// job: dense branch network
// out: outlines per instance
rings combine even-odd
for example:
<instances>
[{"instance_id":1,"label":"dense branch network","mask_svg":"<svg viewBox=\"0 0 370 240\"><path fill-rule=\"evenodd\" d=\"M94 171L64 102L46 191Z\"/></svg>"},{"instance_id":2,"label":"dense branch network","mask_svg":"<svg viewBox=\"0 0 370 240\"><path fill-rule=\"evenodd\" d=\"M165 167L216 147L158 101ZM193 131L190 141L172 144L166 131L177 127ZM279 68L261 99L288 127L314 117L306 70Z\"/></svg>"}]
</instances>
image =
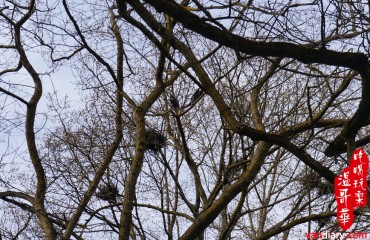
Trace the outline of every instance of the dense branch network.
<instances>
[{"instance_id":1,"label":"dense branch network","mask_svg":"<svg viewBox=\"0 0 370 240\"><path fill-rule=\"evenodd\" d=\"M5 210L0 213L0 238L55 239L214 239L298 239L298 232L340 231L334 218L336 209L333 188L334 177L348 164L347 157L355 147L366 146L370 141L367 131L370 123L370 82L368 5L353 1L342 2L309 1L297 3L283 3L279 1L119 0L113 2L35 1L3 1L0 10L0 40L0 135L0 208ZM368 229L369 216L366 210L357 210L355 232ZM68 88L67 95L74 97L65 76L72 76L70 80L78 89L77 100L70 101L57 94L60 86ZM52 91L47 87L50 80L54 83ZM59 69L64 77L57 77Z\"/></svg>"}]
</instances>

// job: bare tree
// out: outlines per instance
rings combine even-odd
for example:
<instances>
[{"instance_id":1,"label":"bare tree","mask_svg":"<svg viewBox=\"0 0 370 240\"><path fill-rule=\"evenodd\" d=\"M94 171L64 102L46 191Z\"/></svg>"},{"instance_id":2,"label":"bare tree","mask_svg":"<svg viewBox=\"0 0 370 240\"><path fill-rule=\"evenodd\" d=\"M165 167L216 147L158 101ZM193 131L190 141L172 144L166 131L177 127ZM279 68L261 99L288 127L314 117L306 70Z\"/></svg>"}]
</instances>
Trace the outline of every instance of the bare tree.
<instances>
[{"instance_id":1,"label":"bare tree","mask_svg":"<svg viewBox=\"0 0 370 240\"><path fill-rule=\"evenodd\" d=\"M306 237L305 233L328 230L341 231L335 219L336 209L333 187L334 178L346 166L353 150L369 143L368 129L370 110L370 85L368 4L355 1L340 2L310 1L300 3L272 1L166 1L162 0L92 1L51 1L45 2L31 1L2 1L0 9L1 36L0 102L1 156L0 161L1 237L9 239L289 239ZM43 85L60 67L71 66L81 99L77 105L54 94L44 97ZM369 217L366 210L358 210L353 231L364 231L368 228ZM34 56L41 53L44 58L45 71L41 71ZM46 101L48 110L40 107Z\"/></svg>"}]
</instances>

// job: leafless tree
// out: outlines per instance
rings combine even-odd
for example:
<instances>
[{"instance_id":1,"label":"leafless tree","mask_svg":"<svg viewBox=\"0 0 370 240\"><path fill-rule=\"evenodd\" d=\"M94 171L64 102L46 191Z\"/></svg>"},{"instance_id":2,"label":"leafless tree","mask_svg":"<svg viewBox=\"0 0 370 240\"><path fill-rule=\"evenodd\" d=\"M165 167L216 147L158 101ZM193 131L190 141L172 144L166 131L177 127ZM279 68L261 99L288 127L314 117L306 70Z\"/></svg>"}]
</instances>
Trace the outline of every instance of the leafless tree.
<instances>
[{"instance_id":1,"label":"leafless tree","mask_svg":"<svg viewBox=\"0 0 370 240\"><path fill-rule=\"evenodd\" d=\"M334 178L346 166L355 147L366 147L370 140L367 131L370 124L369 6L365 1L305 1L283 3L279 1L181 1L165 0L69 1L3 0L0 6L1 39L0 48L2 54L0 74L0 210L0 239L285 239L305 238L305 233L328 230L341 231L335 219L336 207L333 191ZM66 72L67 66L74 74L73 80L81 99L76 103L52 93L48 95L43 87L61 69ZM351 231L366 231L369 226L368 210L356 210L356 221Z\"/></svg>"}]
</instances>

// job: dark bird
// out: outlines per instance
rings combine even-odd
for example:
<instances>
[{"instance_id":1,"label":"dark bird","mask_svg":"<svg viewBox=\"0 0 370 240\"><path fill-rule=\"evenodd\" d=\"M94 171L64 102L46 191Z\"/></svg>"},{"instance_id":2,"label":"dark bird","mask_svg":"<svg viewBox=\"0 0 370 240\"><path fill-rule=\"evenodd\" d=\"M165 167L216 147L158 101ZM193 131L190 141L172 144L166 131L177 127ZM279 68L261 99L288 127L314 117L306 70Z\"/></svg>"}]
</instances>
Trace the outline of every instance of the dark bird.
<instances>
[{"instance_id":1,"label":"dark bird","mask_svg":"<svg viewBox=\"0 0 370 240\"><path fill-rule=\"evenodd\" d=\"M193 104L202 96L203 92L203 90L199 88L200 89L197 89L191 98L191 102L189 103Z\"/></svg>"},{"instance_id":2,"label":"dark bird","mask_svg":"<svg viewBox=\"0 0 370 240\"><path fill-rule=\"evenodd\" d=\"M127 11L127 5L125 1L126 0L116 0L116 2L118 10L119 16L121 16L121 17L125 15Z\"/></svg>"},{"instance_id":3,"label":"dark bird","mask_svg":"<svg viewBox=\"0 0 370 240\"><path fill-rule=\"evenodd\" d=\"M170 103L172 110L177 111L179 110L179 103L175 96L171 94L170 99Z\"/></svg>"}]
</instances>

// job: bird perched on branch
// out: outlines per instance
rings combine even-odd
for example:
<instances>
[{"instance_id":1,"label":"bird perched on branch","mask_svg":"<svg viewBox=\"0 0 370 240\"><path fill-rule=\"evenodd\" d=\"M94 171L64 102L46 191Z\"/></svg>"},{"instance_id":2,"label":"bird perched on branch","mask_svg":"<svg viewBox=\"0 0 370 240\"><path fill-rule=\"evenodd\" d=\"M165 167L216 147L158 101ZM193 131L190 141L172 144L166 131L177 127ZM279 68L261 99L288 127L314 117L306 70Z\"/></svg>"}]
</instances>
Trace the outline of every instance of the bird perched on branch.
<instances>
[{"instance_id":1,"label":"bird perched on branch","mask_svg":"<svg viewBox=\"0 0 370 240\"><path fill-rule=\"evenodd\" d=\"M179 102L175 96L171 94L170 99L170 103L172 110L177 111L179 110Z\"/></svg>"},{"instance_id":2,"label":"bird perched on branch","mask_svg":"<svg viewBox=\"0 0 370 240\"><path fill-rule=\"evenodd\" d=\"M194 104L201 96L203 92L203 90L199 88L200 89L197 89L191 98L191 100L190 104Z\"/></svg>"},{"instance_id":3,"label":"bird perched on branch","mask_svg":"<svg viewBox=\"0 0 370 240\"><path fill-rule=\"evenodd\" d=\"M124 16L126 14L127 10L127 5L125 1L126 0L116 0L116 4L118 9L118 12L120 16Z\"/></svg>"}]
</instances>

